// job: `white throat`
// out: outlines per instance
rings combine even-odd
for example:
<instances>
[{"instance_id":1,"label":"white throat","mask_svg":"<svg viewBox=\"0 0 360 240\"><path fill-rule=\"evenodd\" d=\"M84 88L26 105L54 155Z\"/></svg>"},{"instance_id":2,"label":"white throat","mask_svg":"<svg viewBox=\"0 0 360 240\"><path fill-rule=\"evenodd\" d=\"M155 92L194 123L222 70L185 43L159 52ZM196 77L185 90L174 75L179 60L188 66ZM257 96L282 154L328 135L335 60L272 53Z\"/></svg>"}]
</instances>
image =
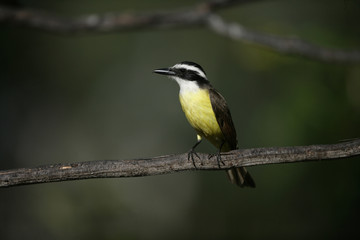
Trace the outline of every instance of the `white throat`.
<instances>
[{"instance_id":1,"label":"white throat","mask_svg":"<svg viewBox=\"0 0 360 240\"><path fill-rule=\"evenodd\" d=\"M180 88L180 94L191 92L196 92L200 90L200 88L197 82L196 81L192 81L186 80L176 77L171 77L179 84Z\"/></svg>"}]
</instances>

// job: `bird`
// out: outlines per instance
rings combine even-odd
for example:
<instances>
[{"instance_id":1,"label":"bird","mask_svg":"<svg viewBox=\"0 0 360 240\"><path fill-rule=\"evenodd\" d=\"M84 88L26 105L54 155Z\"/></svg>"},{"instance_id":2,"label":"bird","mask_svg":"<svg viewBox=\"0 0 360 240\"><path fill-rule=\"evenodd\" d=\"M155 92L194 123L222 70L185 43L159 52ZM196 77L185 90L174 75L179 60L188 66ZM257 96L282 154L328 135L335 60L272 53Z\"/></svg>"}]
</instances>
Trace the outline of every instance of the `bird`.
<instances>
[{"instance_id":1,"label":"bird","mask_svg":"<svg viewBox=\"0 0 360 240\"><path fill-rule=\"evenodd\" d=\"M219 168L221 160L221 152L227 152L233 150L238 149L237 136L229 108L225 99L210 83L203 68L197 63L189 61L183 61L176 64L171 67L156 69L152 72L167 76L176 81L180 87L179 98L182 109L189 123L195 130L197 134L197 141L188 154L188 161L191 158L195 167L194 155L198 156L194 150L202 141L205 138L218 149L217 159ZM240 187L255 187L255 182L245 167L235 167L226 170L229 180L234 184Z\"/></svg>"}]
</instances>

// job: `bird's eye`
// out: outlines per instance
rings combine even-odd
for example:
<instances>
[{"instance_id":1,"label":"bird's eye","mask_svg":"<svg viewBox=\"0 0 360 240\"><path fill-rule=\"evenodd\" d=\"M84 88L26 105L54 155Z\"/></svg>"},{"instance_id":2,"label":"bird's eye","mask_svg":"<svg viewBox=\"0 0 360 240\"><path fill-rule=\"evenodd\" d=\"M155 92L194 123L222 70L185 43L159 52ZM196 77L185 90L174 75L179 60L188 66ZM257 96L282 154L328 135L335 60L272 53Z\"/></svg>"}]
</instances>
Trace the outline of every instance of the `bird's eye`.
<instances>
[{"instance_id":1,"label":"bird's eye","mask_svg":"<svg viewBox=\"0 0 360 240\"><path fill-rule=\"evenodd\" d=\"M184 77L185 76L187 71L185 70L187 69L180 68L175 70L177 71L176 72L179 77Z\"/></svg>"}]
</instances>

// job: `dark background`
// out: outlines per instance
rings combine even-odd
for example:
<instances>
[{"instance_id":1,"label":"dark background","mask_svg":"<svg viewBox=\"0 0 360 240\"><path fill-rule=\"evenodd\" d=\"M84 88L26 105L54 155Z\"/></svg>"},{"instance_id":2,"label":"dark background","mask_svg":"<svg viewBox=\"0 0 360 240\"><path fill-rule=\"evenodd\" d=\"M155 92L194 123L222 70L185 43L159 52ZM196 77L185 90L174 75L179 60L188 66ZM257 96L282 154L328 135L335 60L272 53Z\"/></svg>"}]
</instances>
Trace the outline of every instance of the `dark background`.
<instances>
[{"instance_id":1,"label":"dark background","mask_svg":"<svg viewBox=\"0 0 360 240\"><path fill-rule=\"evenodd\" d=\"M264 48L227 39L201 27L167 30L146 30L105 34L59 35L2 24L0 31L0 168L5 169L37 166L47 164L109 159L127 159L185 152L196 142L196 135L185 119L178 101L178 87L175 82L152 73L153 69L170 66L184 60L196 61L203 66L212 84L225 96L231 109L241 148L335 143L360 136L360 64L328 63L275 53ZM249 168L257 184L257 189L240 189L230 184L222 171L190 172L152 177L121 179L102 179L55 183L0 189L0 239L182 239L186 238L287 239L338 239L359 234L360 168L359 157L341 160L253 167ZM354 0L331 0L311 1L279 0L275 1L260 1L220 11L223 17L257 31L285 36L295 36L329 48L360 49L360 3ZM30 1L19 1L26 6L41 9L65 16L76 16L90 13L147 11L192 6L199 1L134 1L96 0ZM209 152L216 151L209 143L203 143L198 151Z\"/></svg>"}]
</instances>

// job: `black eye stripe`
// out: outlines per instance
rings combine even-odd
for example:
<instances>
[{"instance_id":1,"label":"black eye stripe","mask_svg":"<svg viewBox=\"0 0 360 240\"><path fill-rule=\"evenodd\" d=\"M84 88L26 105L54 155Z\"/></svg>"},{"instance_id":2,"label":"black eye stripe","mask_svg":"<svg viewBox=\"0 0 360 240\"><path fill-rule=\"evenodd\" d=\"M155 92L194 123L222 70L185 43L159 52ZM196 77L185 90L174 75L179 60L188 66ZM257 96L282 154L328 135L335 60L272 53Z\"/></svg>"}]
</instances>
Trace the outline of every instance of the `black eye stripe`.
<instances>
[{"instance_id":1,"label":"black eye stripe","mask_svg":"<svg viewBox=\"0 0 360 240\"><path fill-rule=\"evenodd\" d=\"M187 80L194 81L207 81L207 79L200 75L199 72L196 71L183 68L178 68L180 69L175 69L173 70L176 74L179 77Z\"/></svg>"}]
</instances>

